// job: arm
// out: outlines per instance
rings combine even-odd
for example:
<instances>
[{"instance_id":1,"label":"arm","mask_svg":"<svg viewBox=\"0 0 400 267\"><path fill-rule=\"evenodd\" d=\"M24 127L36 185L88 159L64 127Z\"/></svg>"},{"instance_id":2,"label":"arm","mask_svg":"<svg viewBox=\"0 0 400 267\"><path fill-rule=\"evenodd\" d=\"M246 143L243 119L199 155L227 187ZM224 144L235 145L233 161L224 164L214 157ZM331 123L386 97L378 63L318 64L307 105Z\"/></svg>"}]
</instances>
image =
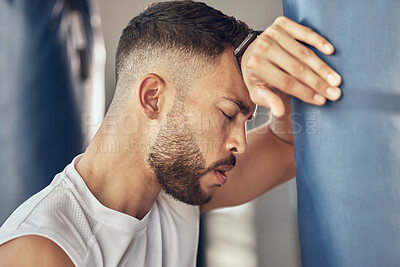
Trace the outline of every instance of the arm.
<instances>
[{"instance_id":1,"label":"arm","mask_svg":"<svg viewBox=\"0 0 400 267\"><path fill-rule=\"evenodd\" d=\"M339 86L341 82L341 77L325 63L310 49L303 45L300 41L315 47L322 52L330 56L334 51L334 47L321 36L309 29L285 17L280 17L261 34L248 48L244 54L241 63L244 79L253 103L269 107L274 115L270 122L248 133L248 149L246 153L237 156L237 166L228 175L228 182L221 188L216 189L210 202L201 207L202 212L216 208L241 204L251 200L295 176L293 138L291 134L291 122L290 115L283 116L286 110L290 110L289 94L306 102L317 105L323 105L327 98L333 101L340 99L341 92Z\"/></svg>"},{"instance_id":2,"label":"arm","mask_svg":"<svg viewBox=\"0 0 400 267\"><path fill-rule=\"evenodd\" d=\"M56 244L50 240L44 237L31 235L14 239L0 246L0 266L39 266L44 267L49 266L75 266L70 259L62 249Z\"/></svg>"}]
</instances>

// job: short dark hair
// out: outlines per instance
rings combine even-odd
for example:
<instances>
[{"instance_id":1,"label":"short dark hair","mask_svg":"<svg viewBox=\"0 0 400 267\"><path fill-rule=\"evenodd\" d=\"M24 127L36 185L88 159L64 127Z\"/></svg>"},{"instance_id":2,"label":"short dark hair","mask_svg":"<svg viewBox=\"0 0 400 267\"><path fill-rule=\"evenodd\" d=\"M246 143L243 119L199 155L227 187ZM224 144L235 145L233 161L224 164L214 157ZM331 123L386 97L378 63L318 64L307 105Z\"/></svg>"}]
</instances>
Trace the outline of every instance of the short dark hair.
<instances>
[{"instance_id":1,"label":"short dark hair","mask_svg":"<svg viewBox=\"0 0 400 267\"><path fill-rule=\"evenodd\" d=\"M168 1L155 3L151 5L139 15L132 19L121 35L116 55L116 72L117 80L121 70L124 66L124 62L131 54L131 52L137 49L148 51L155 47L161 47L165 49L175 49L184 53L195 55L199 55L211 59L216 58L222 54L227 47L236 47L244 40L251 30L246 23L236 19L232 16L228 16L217 10L201 2L187 1Z\"/></svg>"}]
</instances>

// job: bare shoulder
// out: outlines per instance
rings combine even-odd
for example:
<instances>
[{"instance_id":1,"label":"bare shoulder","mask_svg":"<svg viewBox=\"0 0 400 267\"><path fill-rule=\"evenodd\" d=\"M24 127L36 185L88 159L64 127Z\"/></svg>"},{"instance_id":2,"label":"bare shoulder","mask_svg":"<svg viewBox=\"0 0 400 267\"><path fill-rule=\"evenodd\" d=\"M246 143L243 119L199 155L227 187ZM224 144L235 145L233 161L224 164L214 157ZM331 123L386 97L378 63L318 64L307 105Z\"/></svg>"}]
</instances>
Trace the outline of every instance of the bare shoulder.
<instances>
[{"instance_id":1,"label":"bare shoulder","mask_svg":"<svg viewBox=\"0 0 400 267\"><path fill-rule=\"evenodd\" d=\"M63 250L55 243L49 239L41 236L29 235L14 239L0 246L0 266L74 266L71 260Z\"/></svg>"}]
</instances>

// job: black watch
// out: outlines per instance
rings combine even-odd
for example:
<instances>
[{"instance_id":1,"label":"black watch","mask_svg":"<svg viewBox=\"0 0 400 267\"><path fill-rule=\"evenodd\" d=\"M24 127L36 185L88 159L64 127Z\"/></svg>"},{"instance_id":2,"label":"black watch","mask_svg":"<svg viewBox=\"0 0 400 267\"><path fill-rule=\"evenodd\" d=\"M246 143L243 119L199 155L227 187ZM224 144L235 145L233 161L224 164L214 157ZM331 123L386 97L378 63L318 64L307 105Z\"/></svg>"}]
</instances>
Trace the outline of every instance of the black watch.
<instances>
[{"instance_id":1,"label":"black watch","mask_svg":"<svg viewBox=\"0 0 400 267\"><path fill-rule=\"evenodd\" d=\"M239 58L243 55L245 51L252 42L256 39L258 35L259 35L264 31L252 31L244 40L234 51L234 58L235 64L240 75L243 77Z\"/></svg>"}]
</instances>

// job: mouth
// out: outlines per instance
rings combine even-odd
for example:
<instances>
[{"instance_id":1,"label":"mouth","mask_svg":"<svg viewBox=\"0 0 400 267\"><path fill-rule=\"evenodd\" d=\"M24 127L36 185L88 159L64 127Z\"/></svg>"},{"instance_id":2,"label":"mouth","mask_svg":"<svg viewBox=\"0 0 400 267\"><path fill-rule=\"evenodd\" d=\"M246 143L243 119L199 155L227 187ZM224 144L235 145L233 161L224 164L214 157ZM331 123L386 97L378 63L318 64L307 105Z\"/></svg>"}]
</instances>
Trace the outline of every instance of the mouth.
<instances>
[{"instance_id":1,"label":"mouth","mask_svg":"<svg viewBox=\"0 0 400 267\"><path fill-rule=\"evenodd\" d=\"M231 165L222 165L224 166L219 166L215 171L215 173L217 177L218 182L222 185L226 183L227 179L226 171L227 172L228 172L233 169L233 166Z\"/></svg>"}]
</instances>

